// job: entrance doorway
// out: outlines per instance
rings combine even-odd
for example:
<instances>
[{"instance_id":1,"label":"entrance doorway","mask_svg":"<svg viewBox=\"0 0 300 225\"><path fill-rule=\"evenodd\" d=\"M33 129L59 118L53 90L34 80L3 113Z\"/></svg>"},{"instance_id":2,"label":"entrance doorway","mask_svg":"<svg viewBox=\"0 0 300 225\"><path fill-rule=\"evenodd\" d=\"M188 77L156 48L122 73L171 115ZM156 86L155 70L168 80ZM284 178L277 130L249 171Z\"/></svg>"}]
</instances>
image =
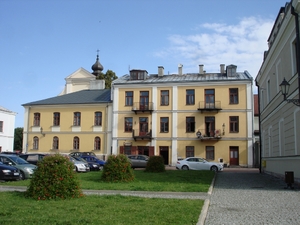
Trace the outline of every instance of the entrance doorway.
<instances>
[{"instance_id":1,"label":"entrance doorway","mask_svg":"<svg viewBox=\"0 0 300 225\"><path fill-rule=\"evenodd\" d=\"M233 165L239 165L239 151L238 147L230 147L230 166Z\"/></svg>"},{"instance_id":2,"label":"entrance doorway","mask_svg":"<svg viewBox=\"0 0 300 225\"><path fill-rule=\"evenodd\" d=\"M160 157L161 155L164 159L164 164L167 165L169 164L169 147L165 146L161 146L160 149Z\"/></svg>"}]
</instances>

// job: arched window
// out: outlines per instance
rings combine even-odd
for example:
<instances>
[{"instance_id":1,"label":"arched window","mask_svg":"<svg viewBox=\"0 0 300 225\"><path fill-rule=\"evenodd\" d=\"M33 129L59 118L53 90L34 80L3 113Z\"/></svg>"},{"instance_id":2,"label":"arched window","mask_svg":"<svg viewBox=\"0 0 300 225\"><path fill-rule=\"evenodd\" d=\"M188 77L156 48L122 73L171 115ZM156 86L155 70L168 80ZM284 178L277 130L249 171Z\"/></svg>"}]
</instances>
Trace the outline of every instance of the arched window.
<instances>
[{"instance_id":1,"label":"arched window","mask_svg":"<svg viewBox=\"0 0 300 225\"><path fill-rule=\"evenodd\" d=\"M102 124L102 112L95 112L95 120L94 125L97 126L101 126Z\"/></svg>"},{"instance_id":2,"label":"arched window","mask_svg":"<svg viewBox=\"0 0 300 225\"><path fill-rule=\"evenodd\" d=\"M58 148L59 150L59 139L56 135L54 138L53 136L53 147L52 148L57 150Z\"/></svg>"},{"instance_id":3,"label":"arched window","mask_svg":"<svg viewBox=\"0 0 300 225\"><path fill-rule=\"evenodd\" d=\"M79 150L79 138L76 136L75 135L73 142L73 149L75 150Z\"/></svg>"},{"instance_id":4,"label":"arched window","mask_svg":"<svg viewBox=\"0 0 300 225\"><path fill-rule=\"evenodd\" d=\"M100 137L96 136L98 137L95 137L94 144L94 150L100 150L101 148L101 141Z\"/></svg>"},{"instance_id":5,"label":"arched window","mask_svg":"<svg viewBox=\"0 0 300 225\"><path fill-rule=\"evenodd\" d=\"M39 139L36 135L33 139L33 149L38 150L39 148Z\"/></svg>"}]
</instances>

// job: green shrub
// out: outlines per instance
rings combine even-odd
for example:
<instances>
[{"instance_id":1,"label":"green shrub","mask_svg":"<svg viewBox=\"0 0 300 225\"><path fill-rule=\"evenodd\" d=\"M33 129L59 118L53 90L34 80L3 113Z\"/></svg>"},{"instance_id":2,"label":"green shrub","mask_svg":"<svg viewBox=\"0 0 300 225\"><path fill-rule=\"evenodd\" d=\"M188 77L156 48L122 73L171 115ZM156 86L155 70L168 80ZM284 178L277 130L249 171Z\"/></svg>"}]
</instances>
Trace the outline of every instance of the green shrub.
<instances>
[{"instance_id":1,"label":"green shrub","mask_svg":"<svg viewBox=\"0 0 300 225\"><path fill-rule=\"evenodd\" d=\"M130 182L134 180L134 173L129 160L126 155L120 154L118 155L110 155L107 160L103 170L101 180L108 182Z\"/></svg>"},{"instance_id":2,"label":"green shrub","mask_svg":"<svg viewBox=\"0 0 300 225\"><path fill-rule=\"evenodd\" d=\"M149 159L149 160L146 167L145 172L153 172L157 173L160 172L164 172L166 171L164 163L164 160L162 156L151 156Z\"/></svg>"},{"instance_id":3,"label":"green shrub","mask_svg":"<svg viewBox=\"0 0 300 225\"><path fill-rule=\"evenodd\" d=\"M38 162L38 166L30 182L30 184L26 192L26 196L39 200L56 199L61 199L78 198L83 196L77 176L77 174L73 171L74 167L73 163L65 156L56 154L44 157L42 161Z\"/></svg>"}]
</instances>

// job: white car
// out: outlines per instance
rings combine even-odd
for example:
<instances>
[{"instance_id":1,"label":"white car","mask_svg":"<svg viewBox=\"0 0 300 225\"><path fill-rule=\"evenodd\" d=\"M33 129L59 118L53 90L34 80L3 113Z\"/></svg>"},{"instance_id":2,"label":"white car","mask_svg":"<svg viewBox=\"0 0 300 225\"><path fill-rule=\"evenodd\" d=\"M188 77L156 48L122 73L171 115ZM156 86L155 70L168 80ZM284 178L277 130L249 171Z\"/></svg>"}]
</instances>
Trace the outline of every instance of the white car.
<instances>
[{"instance_id":1,"label":"white car","mask_svg":"<svg viewBox=\"0 0 300 225\"><path fill-rule=\"evenodd\" d=\"M223 171L223 166L221 163L211 162L210 162L203 158L197 157L189 157L182 160L178 161L177 160L176 169L189 170L209 170L217 172L218 171Z\"/></svg>"}]
</instances>

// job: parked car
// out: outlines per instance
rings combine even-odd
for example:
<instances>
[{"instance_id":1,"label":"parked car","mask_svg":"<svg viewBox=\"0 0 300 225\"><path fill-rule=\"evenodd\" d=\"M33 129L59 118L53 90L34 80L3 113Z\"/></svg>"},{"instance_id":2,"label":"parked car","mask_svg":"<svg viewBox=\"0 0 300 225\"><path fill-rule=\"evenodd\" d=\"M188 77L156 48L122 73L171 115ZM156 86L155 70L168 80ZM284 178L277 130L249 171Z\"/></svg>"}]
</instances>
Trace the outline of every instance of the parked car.
<instances>
[{"instance_id":1,"label":"parked car","mask_svg":"<svg viewBox=\"0 0 300 225\"><path fill-rule=\"evenodd\" d=\"M19 180L20 178L20 172L18 168L6 165L1 162L0 163L0 180L7 181L12 181Z\"/></svg>"},{"instance_id":2,"label":"parked car","mask_svg":"<svg viewBox=\"0 0 300 225\"><path fill-rule=\"evenodd\" d=\"M143 155L127 155L127 156L131 163L131 167L134 169L135 168L146 168L149 158L149 156Z\"/></svg>"},{"instance_id":3,"label":"parked car","mask_svg":"<svg viewBox=\"0 0 300 225\"><path fill-rule=\"evenodd\" d=\"M100 165L98 163L94 162L87 162L85 159L75 156L72 157L79 161L81 161L88 164L90 171L99 171L100 169Z\"/></svg>"},{"instance_id":4,"label":"parked car","mask_svg":"<svg viewBox=\"0 0 300 225\"><path fill-rule=\"evenodd\" d=\"M0 154L0 162L2 162L4 164L18 168L20 171L20 180L32 178L32 176L37 166L29 163L25 160L19 157L20 156L12 155Z\"/></svg>"},{"instance_id":5,"label":"parked car","mask_svg":"<svg viewBox=\"0 0 300 225\"><path fill-rule=\"evenodd\" d=\"M211 170L216 172L219 171L223 171L223 165L219 163L214 162L210 162L203 158L197 157L190 157L177 161L176 168L176 169L189 170Z\"/></svg>"},{"instance_id":6,"label":"parked car","mask_svg":"<svg viewBox=\"0 0 300 225\"><path fill-rule=\"evenodd\" d=\"M71 156L68 156L71 162L74 164L76 172L88 172L90 171L90 167L89 167L88 163L86 163Z\"/></svg>"},{"instance_id":7,"label":"parked car","mask_svg":"<svg viewBox=\"0 0 300 225\"><path fill-rule=\"evenodd\" d=\"M46 155L47 154L35 153L30 153L28 154L23 154L18 156L22 158L23 158L23 159L32 164L37 165L37 163L43 159Z\"/></svg>"},{"instance_id":8,"label":"parked car","mask_svg":"<svg viewBox=\"0 0 300 225\"><path fill-rule=\"evenodd\" d=\"M95 153L93 152L73 152L69 154L72 156L79 156L77 157L92 155L90 156L95 156L96 157Z\"/></svg>"},{"instance_id":9,"label":"parked car","mask_svg":"<svg viewBox=\"0 0 300 225\"><path fill-rule=\"evenodd\" d=\"M90 163L91 162L100 164L99 165L99 169L102 170L103 170L104 167L106 162L100 159L95 156L91 155L81 155L80 158L84 158L83 159Z\"/></svg>"},{"instance_id":10,"label":"parked car","mask_svg":"<svg viewBox=\"0 0 300 225\"><path fill-rule=\"evenodd\" d=\"M2 151L4 152L0 152L0 154L5 154L14 155L18 155L22 154L18 151Z\"/></svg>"}]
</instances>

